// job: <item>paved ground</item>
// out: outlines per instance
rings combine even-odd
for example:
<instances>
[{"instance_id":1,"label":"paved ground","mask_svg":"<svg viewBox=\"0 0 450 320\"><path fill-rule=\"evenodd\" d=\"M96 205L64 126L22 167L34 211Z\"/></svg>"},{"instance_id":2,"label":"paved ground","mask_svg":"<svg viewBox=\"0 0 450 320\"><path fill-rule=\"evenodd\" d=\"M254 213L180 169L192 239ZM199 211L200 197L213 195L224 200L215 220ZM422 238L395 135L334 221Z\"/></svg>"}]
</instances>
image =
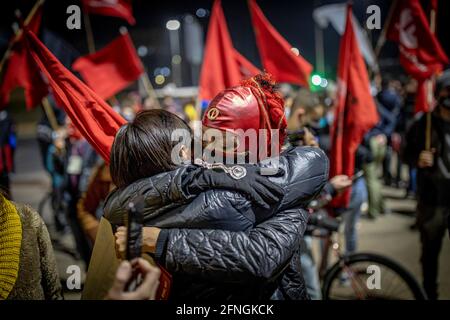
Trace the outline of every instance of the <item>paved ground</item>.
<instances>
[{"instance_id":1,"label":"paved ground","mask_svg":"<svg viewBox=\"0 0 450 320\"><path fill-rule=\"evenodd\" d=\"M361 251L377 252L390 257L399 262L413 274L417 279L421 279L419 260L420 249L419 234L409 229L414 220L412 214L415 204L413 200L403 200L403 191L385 187L384 191L388 199L388 205L394 213L381 217L374 221L362 219L358 226L360 238L359 247ZM16 201L29 204L37 209L40 202L50 187L50 181L42 166L37 143L31 139L20 140L16 155L17 173L13 177L12 195ZM74 249L74 242L71 235L59 236L54 232L51 214L47 205L41 212L47 224L55 242L55 250L60 274L63 284L68 276L66 272L67 266L77 264L84 271L84 264L70 254ZM440 259L440 278L441 298L450 300L450 278L447 274L450 270L450 241L446 236ZM80 293L65 290L66 299L79 299Z\"/></svg>"}]
</instances>

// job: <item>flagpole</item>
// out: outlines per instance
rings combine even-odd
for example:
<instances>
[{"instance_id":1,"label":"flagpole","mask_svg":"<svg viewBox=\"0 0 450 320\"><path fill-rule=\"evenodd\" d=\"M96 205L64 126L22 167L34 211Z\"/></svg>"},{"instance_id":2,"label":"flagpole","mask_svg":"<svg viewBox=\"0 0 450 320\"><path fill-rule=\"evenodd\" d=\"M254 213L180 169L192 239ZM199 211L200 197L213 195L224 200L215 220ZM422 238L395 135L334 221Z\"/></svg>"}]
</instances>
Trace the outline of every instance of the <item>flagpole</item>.
<instances>
[{"instance_id":1,"label":"flagpole","mask_svg":"<svg viewBox=\"0 0 450 320\"><path fill-rule=\"evenodd\" d=\"M42 107L49 121L50 125L54 131L58 130L60 128L59 127L55 114L51 105L49 101L47 96L41 100Z\"/></svg>"},{"instance_id":2,"label":"flagpole","mask_svg":"<svg viewBox=\"0 0 450 320\"><path fill-rule=\"evenodd\" d=\"M96 49L95 48L95 43L92 29L88 12L83 5L83 15L85 28L86 32L86 36L88 48L88 50L90 54L95 53Z\"/></svg>"},{"instance_id":3,"label":"flagpole","mask_svg":"<svg viewBox=\"0 0 450 320\"><path fill-rule=\"evenodd\" d=\"M389 12L382 30L377 42L374 52L375 52L375 56L376 60L378 58L382 48L386 41L386 35L388 26L389 26L392 19L395 8L397 4L397 0L393 0Z\"/></svg>"},{"instance_id":4,"label":"flagpole","mask_svg":"<svg viewBox=\"0 0 450 320\"><path fill-rule=\"evenodd\" d=\"M59 127L59 126L55 115L53 109L50 104L47 96L46 96L41 100L41 105L49 121L51 127L55 132ZM27 25L36 12L39 7L37 4L42 5L44 1L43 0L37 2L30 12L23 25ZM15 36L14 43L18 38L22 32L21 28L14 30L15 34ZM19 20L21 18L21 14L20 10L16 10L15 14Z\"/></svg>"},{"instance_id":5,"label":"flagpole","mask_svg":"<svg viewBox=\"0 0 450 320\"><path fill-rule=\"evenodd\" d=\"M4 54L0 62L0 72L1 74L4 65L8 58L11 53L13 47L20 37L23 31L21 27L16 33L15 36L10 42L7 49ZM46 1L44 0L38 0L32 8L24 22L24 25L28 25L28 24L34 16L39 8Z\"/></svg>"},{"instance_id":6,"label":"flagpole","mask_svg":"<svg viewBox=\"0 0 450 320\"><path fill-rule=\"evenodd\" d=\"M158 108L161 108L156 92L153 87L150 81L147 71L146 70L142 76L141 76L143 81L144 87L149 97L152 97L155 101Z\"/></svg>"},{"instance_id":7,"label":"flagpole","mask_svg":"<svg viewBox=\"0 0 450 320\"><path fill-rule=\"evenodd\" d=\"M154 98L158 108L161 108L158 98L149 78L148 74L143 63L141 58L139 58L141 65L144 70L144 72L141 76L145 90L146 90L148 96ZM123 26L119 28L119 30L122 35L124 35L128 33L127 27ZM134 42L133 45L134 47Z\"/></svg>"},{"instance_id":8,"label":"flagpole","mask_svg":"<svg viewBox=\"0 0 450 320\"><path fill-rule=\"evenodd\" d=\"M425 149L429 151L430 149L431 151L431 125L432 127L431 118L431 110L430 110L433 99L433 86L435 79L435 75L432 75L431 79L427 80L427 87L428 85L427 95L428 105L429 107L426 114L426 121L425 144ZM435 34L436 24L436 12L435 8L432 8L430 14L430 30L432 34Z\"/></svg>"}]
</instances>

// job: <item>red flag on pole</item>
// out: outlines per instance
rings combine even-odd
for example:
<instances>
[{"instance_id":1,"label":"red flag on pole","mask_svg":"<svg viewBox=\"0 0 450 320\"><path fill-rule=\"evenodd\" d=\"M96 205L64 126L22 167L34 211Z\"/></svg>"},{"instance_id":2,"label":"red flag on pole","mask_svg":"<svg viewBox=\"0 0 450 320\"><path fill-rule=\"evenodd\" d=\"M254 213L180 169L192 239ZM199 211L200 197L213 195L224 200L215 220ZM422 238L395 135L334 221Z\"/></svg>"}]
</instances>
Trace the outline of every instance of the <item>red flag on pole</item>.
<instances>
[{"instance_id":1,"label":"red flag on pole","mask_svg":"<svg viewBox=\"0 0 450 320\"><path fill-rule=\"evenodd\" d=\"M138 56L128 33L125 33L114 40L100 51L79 58L72 64L72 69L80 73L82 77L92 90L94 90L102 99L108 99L125 88L133 82L137 80L144 71L142 64Z\"/></svg>"},{"instance_id":2,"label":"red flag on pole","mask_svg":"<svg viewBox=\"0 0 450 320\"><path fill-rule=\"evenodd\" d=\"M433 99L429 98L432 97L433 87L433 83L432 85L431 79L419 79L417 82L417 90L415 98L415 113L422 112L427 112L431 110L432 106ZM431 96L430 93L430 89L431 91Z\"/></svg>"},{"instance_id":3,"label":"red flag on pole","mask_svg":"<svg viewBox=\"0 0 450 320\"><path fill-rule=\"evenodd\" d=\"M439 43L435 35L431 32L427 18L420 4L419 0L398 0L393 13L393 18L390 23L387 30L387 39L397 42L399 45L400 61L406 72L419 81L418 95L416 101L416 111L428 111L430 106L430 101L426 98L431 87L426 80L435 74L441 72L445 64L449 63L448 58ZM436 4L432 3L433 9Z\"/></svg>"},{"instance_id":4,"label":"red flag on pole","mask_svg":"<svg viewBox=\"0 0 450 320\"><path fill-rule=\"evenodd\" d=\"M115 135L119 128L126 123L126 120L113 110L106 102L62 65L56 58L42 43L32 32L26 30L25 35L27 47L27 51L40 69L46 77L58 102L64 109L74 125L91 145L102 157L109 164L110 151Z\"/></svg>"},{"instance_id":5,"label":"red flag on pole","mask_svg":"<svg viewBox=\"0 0 450 320\"><path fill-rule=\"evenodd\" d=\"M134 25L136 23L133 16L131 0L82 0L84 10L88 13L109 16L120 18L126 20L130 25Z\"/></svg>"},{"instance_id":6,"label":"red flag on pole","mask_svg":"<svg viewBox=\"0 0 450 320\"><path fill-rule=\"evenodd\" d=\"M27 109L29 110L40 104L42 99L48 94L48 88L38 69L27 53L22 35L17 41L15 36L11 41L15 41L12 51L5 68L0 90L0 109L9 104L11 91L18 87L23 87L25 92L25 100ZM26 27L36 33L39 31L41 21L42 11L40 7Z\"/></svg>"},{"instance_id":7,"label":"red flag on pole","mask_svg":"<svg viewBox=\"0 0 450 320\"><path fill-rule=\"evenodd\" d=\"M352 23L352 6L348 5L345 31L341 39L340 44L337 78L337 85L338 89L334 114L334 121L331 132L330 171L330 177L341 174L352 176L354 172L355 153L364 136L379 120L377 109L369 88L370 83L365 64L359 48ZM338 207L347 207L350 199L350 190L347 191L333 201L333 206Z\"/></svg>"},{"instance_id":8,"label":"red flag on pole","mask_svg":"<svg viewBox=\"0 0 450 320\"><path fill-rule=\"evenodd\" d=\"M206 100L210 100L223 89L238 85L242 78L240 68L237 62L233 45L228 31L224 14L222 10L220 0L215 0L213 6L207 34L207 38L204 53L204 58L200 75L199 88L199 97L201 101Z\"/></svg>"},{"instance_id":9,"label":"red flag on pole","mask_svg":"<svg viewBox=\"0 0 450 320\"><path fill-rule=\"evenodd\" d=\"M313 68L301 55L297 55L292 51L292 47L277 31L270 23L254 0L249 0L249 5L258 48L261 56L262 63L266 71L272 74L276 81L281 82L287 82L309 87L308 81Z\"/></svg>"}]
</instances>

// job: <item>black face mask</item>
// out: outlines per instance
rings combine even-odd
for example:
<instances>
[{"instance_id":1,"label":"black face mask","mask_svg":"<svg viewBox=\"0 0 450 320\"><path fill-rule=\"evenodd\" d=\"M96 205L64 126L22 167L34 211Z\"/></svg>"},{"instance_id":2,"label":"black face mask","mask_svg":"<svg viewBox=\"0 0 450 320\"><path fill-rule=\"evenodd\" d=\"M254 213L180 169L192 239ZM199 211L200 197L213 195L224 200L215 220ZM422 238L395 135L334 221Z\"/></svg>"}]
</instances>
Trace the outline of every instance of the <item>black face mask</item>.
<instances>
[{"instance_id":1,"label":"black face mask","mask_svg":"<svg viewBox=\"0 0 450 320\"><path fill-rule=\"evenodd\" d=\"M449 109L450 111L450 97L440 97L438 101L440 106L444 107L445 109Z\"/></svg>"}]
</instances>

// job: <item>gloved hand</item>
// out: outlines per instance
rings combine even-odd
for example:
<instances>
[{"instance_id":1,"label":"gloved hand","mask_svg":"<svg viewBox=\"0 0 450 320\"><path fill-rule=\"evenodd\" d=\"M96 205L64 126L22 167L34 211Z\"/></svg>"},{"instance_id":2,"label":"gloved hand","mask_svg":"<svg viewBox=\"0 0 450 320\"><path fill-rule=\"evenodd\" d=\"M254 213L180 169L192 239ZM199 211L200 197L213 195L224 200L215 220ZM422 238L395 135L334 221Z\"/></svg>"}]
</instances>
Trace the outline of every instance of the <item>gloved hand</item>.
<instances>
[{"instance_id":1,"label":"gloved hand","mask_svg":"<svg viewBox=\"0 0 450 320\"><path fill-rule=\"evenodd\" d=\"M269 180L267 176L260 175L260 166L245 164L241 166L247 170L246 175L240 179L236 179L226 172L220 169L208 169L200 167L186 174L182 180L182 188L185 193L192 195L196 195L211 189L223 189L240 192L260 206L269 210L271 204L274 204L280 201L284 193L283 189ZM280 176L284 174L284 170L280 168L272 177Z\"/></svg>"}]
</instances>

